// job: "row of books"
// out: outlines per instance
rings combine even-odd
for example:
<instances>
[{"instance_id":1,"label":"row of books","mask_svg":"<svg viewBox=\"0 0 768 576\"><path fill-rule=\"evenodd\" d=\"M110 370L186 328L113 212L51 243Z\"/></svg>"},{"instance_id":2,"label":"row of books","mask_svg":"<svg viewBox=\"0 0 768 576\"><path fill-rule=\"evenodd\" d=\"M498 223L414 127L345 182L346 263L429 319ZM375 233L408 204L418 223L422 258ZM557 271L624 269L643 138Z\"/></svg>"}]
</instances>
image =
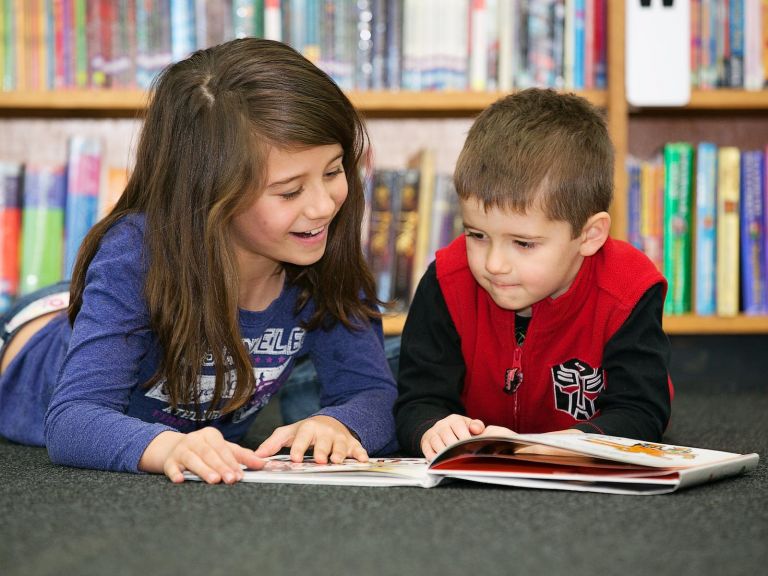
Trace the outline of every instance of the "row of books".
<instances>
[{"instance_id":1,"label":"row of books","mask_svg":"<svg viewBox=\"0 0 768 576\"><path fill-rule=\"evenodd\" d=\"M412 159L406 169L376 169L366 182L367 212L363 235L363 245L377 285L377 294L380 300L394 303L393 311L406 311L420 278L433 260L438 249L447 245L463 230L452 175L436 172L433 151L425 149Z\"/></svg>"},{"instance_id":2,"label":"row of books","mask_svg":"<svg viewBox=\"0 0 768 576\"><path fill-rule=\"evenodd\" d=\"M329 73L344 90L405 90L508 90L536 85L574 90L606 87L606 0L81 0L0 0L0 87L4 90L56 90L70 88L147 88L161 68L188 55L192 51L238 37L255 36L285 41Z\"/></svg>"},{"instance_id":3,"label":"row of books","mask_svg":"<svg viewBox=\"0 0 768 576\"><path fill-rule=\"evenodd\" d=\"M71 137L68 142L67 163L60 165L42 165L0 162L0 313L8 308L16 297L69 277L73 267L81 241L92 225L109 210L124 187L127 176L126 168L104 167L102 145L99 140L82 137Z\"/></svg>"},{"instance_id":4,"label":"row of books","mask_svg":"<svg viewBox=\"0 0 768 576\"><path fill-rule=\"evenodd\" d=\"M694 312L698 315L734 316L741 312L748 315L768 315L768 235L768 190L766 168L768 149L744 150L731 146L718 146L711 142L673 142L665 145L661 156L652 160L629 159L628 163L629 241L649 255L670 283L664 313L672 315Z\"/></svg>"},{"instance_id":5,"label":"row of books","mask_svg":"<svg viewBox=\"0 0 768 576\"><path fill-rule=\"evenodd\" d=\"M691 79L693 87L708 89L720 87L741 88L760 91L766 84L768 72L768 0L691 0Z\"/></svg>"}]
</instances>

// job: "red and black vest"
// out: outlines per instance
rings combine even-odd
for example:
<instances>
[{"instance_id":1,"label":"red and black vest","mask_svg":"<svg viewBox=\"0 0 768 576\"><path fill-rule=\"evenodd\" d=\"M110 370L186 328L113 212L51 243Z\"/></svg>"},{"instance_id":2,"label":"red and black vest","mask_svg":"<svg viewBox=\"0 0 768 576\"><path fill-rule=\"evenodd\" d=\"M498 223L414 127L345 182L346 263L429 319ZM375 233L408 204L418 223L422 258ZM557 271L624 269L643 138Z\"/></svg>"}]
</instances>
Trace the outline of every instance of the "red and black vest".
<instances>
[{"instance_id":1,"label":"red and black vest","mask_svg":"<svg viewBox=\"0 0 768 576\"><path fill-rule=\"evenodd\" d=\"M499 307L473 277L467 262L465 237L461 236L436 254L437 278L451 317L459 334L466 368L462 399L468 416L481 419L487 424L501 425L521 433L535 433L563 429L591 419L597 414L594 401L603 389L610 385L602 368L604 346L627 318L643 294L652 286L666 281L647 257L629 244L609 238L596 254L585 259L573 283L565 293L556 299L547 298L535 304L523 347L518 346L515 336L515 312Z\"/></svg>"}]
</instances>

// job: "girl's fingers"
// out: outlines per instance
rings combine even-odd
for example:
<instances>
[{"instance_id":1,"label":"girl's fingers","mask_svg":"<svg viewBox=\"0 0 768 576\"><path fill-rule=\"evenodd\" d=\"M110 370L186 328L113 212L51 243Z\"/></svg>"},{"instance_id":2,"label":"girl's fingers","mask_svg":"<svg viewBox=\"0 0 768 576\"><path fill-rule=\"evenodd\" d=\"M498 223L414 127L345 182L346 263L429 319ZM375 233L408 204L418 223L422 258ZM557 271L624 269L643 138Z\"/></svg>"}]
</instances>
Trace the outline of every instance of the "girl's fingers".
<instances>
[{"instance_id":1,"label":"girl's fingers","mask_svg":"<svg viewBox=\"0 0 768 576\"><path fill-rule=\"evenodd\" d=\"M266 440L259 445L255 452L255 457L263 458L274 455L286 446L291 446L297 426L295 423L291 425L277 428Z\"/></svg>"},{"instance_id":2,"label":"girl's fingers","mask_svg":"<svg viewBox=\"0 0 768 576\"><path fill-rule=\"evenodd\" d=\"M257 470L261 469L265 465L265 461L257 456L254 451L235 444L234 455L238 462L243 465L248 469Z\"/></svg>"},{"instance_id":3,"label":"girl's fingers","mask_svg":"<svg viewBox=\"0 0 768 576\"><path fill-rule=\"evenodd\" d=\"M340 461L338 458L338 453L340 449L344 451L341 457L342 461L346 454L346 445L338 440L334 441L331 436L322 434L315 438L313 454L314 461L320 464L324 464L328 462L329 456L332 452L332 456L336 456L335 461L332 457L332 462L338 463Z\"/></svg>"},{"instance_id":4,"label":"girl's fingers","mask_svg":"<svg viewBox=\"0 0 768 576\"><path fill-rule=\"evenodd\" d=\"M174 483L180 483L184 481L184 477L182 469L178 465L175 461L170 459L165 462L164 471L165 475Z\"/></svg>"},{"instance_id":5,"label":"girl's fingers","mask_svg":"<svg viewBox=\"0 0 768 576\"><path fill-rule=\"evenodd\" d=\"M314 426L310 423L305 423L304 425L299 427L291 444L290 457L293 462L302 462L305 454L310 446L312 445L315 439L315 433Z\"/></svg>"},{"instance_id":6,"label":"girl's fingers","mask_svg":"<svg viewBox=\"0 0 768 576\"><path fill-rule=\"evenodd\" d=\"M186 470L200 477L205 482L213 484L217 483L221 481L221 475L202 458L194 452L190 450L184 454L180 460L180 463L184 470Z\"/></svg>"},{"instance_id":7,"label":"girl's fingers","mask_svg":"<svg viewBox=\"0 0 768 576\"><path fill-rule=\"evenodd\" d=\"M350 454L352 457L361 462L367 462L369 458L367 452L358 441L353 447Z\"/></svg>"}]
</instances>

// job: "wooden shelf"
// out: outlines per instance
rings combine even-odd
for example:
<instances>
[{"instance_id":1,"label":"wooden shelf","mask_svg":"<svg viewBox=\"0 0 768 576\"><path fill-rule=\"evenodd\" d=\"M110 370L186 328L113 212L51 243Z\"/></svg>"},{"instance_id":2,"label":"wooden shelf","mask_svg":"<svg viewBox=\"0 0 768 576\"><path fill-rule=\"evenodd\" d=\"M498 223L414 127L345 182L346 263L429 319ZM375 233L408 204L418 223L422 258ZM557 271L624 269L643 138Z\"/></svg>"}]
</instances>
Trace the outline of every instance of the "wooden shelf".
<instances>
[{"instance_id":1,"label":"wooden shelf","mask_svg":"<svg viewBox=\"0 0 768 576\"><path fill-rule=\"evenodd\" d=\"M348 94L352 101L364 114L394 116L451 116L476 114L503 95L502 92L446 92L373 91L369 92L352 92ZM0 110L15 111L43 111L47 113L72 111L89 112L114 112L123 113L143 110L147 103L147 92L140 90L103 90L70 90L26 92L0 92ZM584 91L578 93L598 106L605 107L607 103L607 93L603 91Z\"/></svg>"},{"instance_id":2,"label":"wooden shelf","mask_svg":"<svg viewBox=\"0 0 768 576\"><path fill-rule=\"evenodd\" d=\"M688 104L678 107L639 107L631 108L629 112L640 113L651 110L663 111L672 114L688 111L736 112L741 111L768 111L768 90L752 91L748 90L719 88L718 89L704 90L699 89L691 91L691 98Z\"/></svg>"},{"instance_id":3,"label":"wooden shelf","mask_svg":"<svg viewBox=\"0 0 768 576\"><path fill-rule=\"evenodd\" d=\"M768 316L749 316L741 315L734 317L698 316L692 314L677 316L665 316L663 323L665 331L669 334L676 335L727 334L768 334Z\"/></svg>"}]
</instances>

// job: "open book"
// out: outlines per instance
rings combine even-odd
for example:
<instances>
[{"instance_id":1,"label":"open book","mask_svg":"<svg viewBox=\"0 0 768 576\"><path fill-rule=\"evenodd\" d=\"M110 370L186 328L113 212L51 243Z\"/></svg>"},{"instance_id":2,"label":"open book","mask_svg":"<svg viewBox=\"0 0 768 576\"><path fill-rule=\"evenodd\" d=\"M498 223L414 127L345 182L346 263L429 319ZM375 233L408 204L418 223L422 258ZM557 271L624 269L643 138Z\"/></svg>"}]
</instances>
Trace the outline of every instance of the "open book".
<instances>
[{"instance_id":1,"label":"open book","mask_svg":"<svg viewBox=\"0 0 768 576\"><path fill-rule=\"evenodd\" d=\"M263 470L245 470L243 482L352 485L357 486L417 486L429 488L449 479L457 479L516 487L630 494L663 494L687 487L745 473L757 467L758 454L741 454L647 442L595 434L528 434L507 437L495 436L481 436L458 442L446 448L431 463L421 458L372 458L366 463L348 460L340 464L316 464L308 456L302 463L292 463L288 456L279 455L269 458ZM200 480L196 476L186 473L186 478Z\"/></svg>"}]
</instances>

